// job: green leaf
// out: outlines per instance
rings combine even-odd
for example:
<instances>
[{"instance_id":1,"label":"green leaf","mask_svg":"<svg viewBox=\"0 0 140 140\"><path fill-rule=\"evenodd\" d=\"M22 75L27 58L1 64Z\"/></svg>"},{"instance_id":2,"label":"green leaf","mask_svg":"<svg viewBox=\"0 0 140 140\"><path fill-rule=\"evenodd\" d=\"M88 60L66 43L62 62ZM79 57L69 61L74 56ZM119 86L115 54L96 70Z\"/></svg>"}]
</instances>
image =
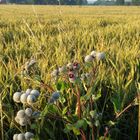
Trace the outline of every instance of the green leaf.
<instances>
[{"instance_id":1,"label":"green leaf","mask_svg":"<svg viewBox=\"0 0 140 140\"><path fill-rule=\"evenodd\" d=\"M93 101L98 100L101 96L101 91L99 91L96 95L92 95L92 97Z\"/></svg>"},{"instance_id":2,"label":"green leaf","mask_svg":"<svg viewBox=\"0 0 140 140\"><path fill-rule=\"evenodd\" d=\"M80 130L74 127L73 126L73 131L75 135L80 135Z\"/></svg>"},{"instance_id":3,"label":"green leaf","mask_svg":"<svg viewBox=\"0 0 140 140\"><path fill-rule=\"evenodd\" d=\"M68 88L68 84L66 82L62 81L58 81L56 85L57 90L62 91L63 91Z\"/></svg>"},{"instance_id":4,"label":"green leaf","mask_svg":"<svg viewBox=\"0 0 140 140\"><path fill-rule=\"evenodd\" d=\"M84 98L86 101L89 100L94 93L97 85L98 85L98 81L97 80L94 84L94 86L89 89L87 93L84 97Z\"/></svg>"},{"instance_id":5,"label":"green leaf","mask_svg":"<svg viewBox=\"0 0 140 140\"><path fill-rule=\"evenodd\" d=\"M39 75L35 75L34 79L40 82L41 82L41 77Z\"/></svg>"},{"instance_id":6,"label":"green leaf","mask_svg":"<svg viewBox=\"0 0 140 140\"><path fill-rule=\"evenodd\" d=\"M74 127L70 124L66 124L66 126L64 130L65 133L70 132L73 128Z\"/></svg>"},{"instance_id":7,"label":"green leaf","mask_svg":"<svg viewBox=\"0 0 140 140\"><path fill-rule=\"evenodd\" d=\"M116 123L110 120L108 123L109 126L114 126L115 124Z\"/></svg>"},{"instance_id":8,"label":"green leaf","mask_svg":"<svg viewBox=\"0 0 140 140\"><path fill-rule=\"evenodd\" d=\"M90 120L84 119L89 126L89 127L93 127L93 126L92 122L88 121Z\"/></svg>"},{"instance_id":9,"label":"green leaf","mask_svg":"<svg viewBox=\"0 0 140 140\"><path fill-rule=\"evenodd\" d=\"M33 129L37 129L38 128L37 124L34 123L33 125L32 123L30 128Z\"/></svg>"},{"instance_id":10,"label":"green leaf","mask_svg":"<svg viewBox=\"0 0 140 140\"><path fill-rule=\"evenodd\" d=\"M59 102L62 104L63 104L67 101L66 100L64 97L60 96L59 98Z\"/></svg>"},{"instance_id":11,"label":"green leaf","mask_svg":"<svg viewBox=\"0 0 140 140\"><path fill-rule=\"evenodd\" d=\"M86 129L87 125L86 121L82 119L80 120L78 120L75 125L74 125L77 129L82 128Z\"/></svg>"},{"instance_id":12,"label":"green leaf","mask_svg":"<svg viewBox=\"0 0 140 140\"><path fill-rule=\"evenodd\" d=\"M113 104L115 113L117 113L121 111L121 103L122 103L120 99L120 96L116 93L115 95L111 97L111 101Z\"/></svg>"},{"instance_id":13,"label":"green leaf","mask_svg":"<svg viewBox=\"0 0 140 140\"><path fill-rule=\"evenodd\" d=\"M96 110L92 110L91 112L90 110L90 114L92 118L96 118L97 114L97 111Z\"/></svg>"},{"instance_id":14,"label":"green leaf","mask_svg":"<svg viewBox=\"0 0 140 140\"><path fill-rule=\"evenodd\" d=\"M52 104L48 106L48 111L52 113L61 115L61 113L57 106L53 104Z\"/></svg>"},{"instance_id":15,"label":"green leaf","mask_svg":"<svg viewBox=\"0 0 140 140\"><path fill-rule=\"evenodd\" d=\"M94 124L97 128L98 126L99 128L100 124L99 120L96 120Z\"/></svg>"},{"instance_id":16,"label":"green leaf","mask_svg":"<svg viewBox=\"0 0 140 140\"><path fill-rule=\"evenodd\" d=\"M68 107L65 107L62 112L62 115L65 115L67 113L68 109Z\"/></svg>"},{"instance_id":17,"label":"green leaf","mask_svg":"<svg viewBox=\"0 0 140 140\"><path fill-rule=\"evenodd\" d=\"M58 109L56 105L52 104L47 104L49 105L46 105L40 116L44 116L48 113L50 112L54 114L58 114L61 115L61 113L59 109Z\"/></svg>"}]
</instances>

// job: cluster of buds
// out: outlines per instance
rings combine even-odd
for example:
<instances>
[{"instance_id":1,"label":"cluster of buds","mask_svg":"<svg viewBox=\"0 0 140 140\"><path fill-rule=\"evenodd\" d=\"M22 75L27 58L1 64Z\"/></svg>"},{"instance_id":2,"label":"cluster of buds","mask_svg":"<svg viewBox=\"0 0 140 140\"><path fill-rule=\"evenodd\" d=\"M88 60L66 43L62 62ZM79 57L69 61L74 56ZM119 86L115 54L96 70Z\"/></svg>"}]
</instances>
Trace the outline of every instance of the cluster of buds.
<instances>
[{"instance_id":1,"label":"cluster of buds","mask_svg":"<svg viewBox=\"0 0 140 140\"><path fill-rule=\"evenodd\" d=\"M26 126L30 121L30 119L32 115L33 112L31 108L27 108L24 110L19 110L17 113L16 118L15 116L15 121L22 126Z\"/></svg>"},{"instance_id":2,"label":"cluster of buds","mask_svg":"<svg viewBox=\"0 0 140 140\"><path fill-rule=\"evenodd\" d=\"M78 62L72 62L74 63L69 63L65 66L59 67L59 68L52 71L51 76L51 77L55 78L60 75L64 73L67 73L69 78L69 81L73 83L75 82L73 81L75 81L77 76L76 75L77 70L79 70L80 66Z\"/></svg>"},{"instance_id":3,"label":"cluster of buds","mask_svg":"<svg viewBox=\"0 0 140 140\"><path fill-rule=\"evenodd\" d=\"M80 68L80 64L77 62L73 62L75 63L70 63L67 65L68 73L69 81L72 83L74 83L77 77L78 77L77 72L77 70L81 69Z\"/></svg>"},{"instance_id":4,"label":"cluster of buds","mask_svg":"<svg viewBox=\"0 0 140 140\"><path fill-rule=\"evenodd\" d=\"M92 51L90 54L85 57L85 62L92 62L96 57L97 60L101 60L105 58L105 53L104 52L100 52Z\"/></svg>"},{"instance_id":5,"label":"cluster of buds","mask_svg":"<svg viewBox=\"0 0 140 140\"><path fill-rule=\"evenodd\" d=\"M15 92L13 96L13 100L17 103L21 103L26 104L27 103L31 105L31 104L35 103L40 94L38 90L34 89L33 90L31 89L27 89L26 92Z\"/></svg>"},{"instance_id":6,"label":"cluster of buds","mask_svg":"<svg viewBox=\"0 0 140 140\"><path fill-rule=\"evenodd\" d=\"M50 99L49 98L49 103L53 103L57 101L58 100L60 96L60 92L58 91L54 92L53 93Z\"/></svg>"},{"instance_id":7,"label":"cluster of buds","mask_svg":"<svg viewBox=\"0 0 140 140\"><path fill-rule=\"evenodd\" d=\"M79 70L80 66L81 65L77 62L72 62L74 63L68 63L67 66L67 70L70 71L74 71Z\"/></svg>"},{"instance_id":8,"label":"cluster of buds","mask_svg":"<svg viewBox=\"0 0 140 140\"><path fill-rule=\"evenodd\" d=\"M25 132L27 133L14 134L13 139L14 140L32 140L30 139L34 138L34 134L30 132Z\"/></svg>"}]
</instances>

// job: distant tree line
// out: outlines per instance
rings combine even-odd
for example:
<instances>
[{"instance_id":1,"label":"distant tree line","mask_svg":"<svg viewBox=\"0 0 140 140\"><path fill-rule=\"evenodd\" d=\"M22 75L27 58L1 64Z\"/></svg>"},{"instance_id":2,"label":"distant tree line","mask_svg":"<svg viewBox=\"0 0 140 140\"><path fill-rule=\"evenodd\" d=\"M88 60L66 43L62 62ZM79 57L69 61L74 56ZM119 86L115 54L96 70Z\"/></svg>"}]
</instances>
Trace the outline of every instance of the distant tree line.
<instances>
[{"instance_id":1,"label":"distant tree line","mask_svg":"<svg viewBox=\"0 0 140 140\"><path fill-rule=\"evenodd\" d=\"M31 4L46 5L59 5L57 4L66 5L87 5L87 4L89 5L87 1L88 0L0 0L0 3L9 3L24 4ZM131 0L126 2L125 0L95 0L97 1L92 4L93 5L140 5L140 0Z\"/></svg>"},{"instance_id":2,"label":"distant tree line","mask_svg":"<svg viewBox=\"0 0 140 140\"><path fill-rule=\"evenodd\" d=\"M140 5L140 0L98 0L93 3L91 4L94 5Z\"/></svg>"},{"instance_id":3,"label":"distant tree line","mask_svg":"<svg viewBox=\"0 0 140 140\"><path fill-rule=\"evenodd\" d=\"M52 4L57 5L59 4L64 5L86 5L87 4L87 0L7 0L8 3L12 3L23 4L38 4L42 5L47 4L45 5L50 4L51 4L54 5Z\"/></svg>"}]
</instances>

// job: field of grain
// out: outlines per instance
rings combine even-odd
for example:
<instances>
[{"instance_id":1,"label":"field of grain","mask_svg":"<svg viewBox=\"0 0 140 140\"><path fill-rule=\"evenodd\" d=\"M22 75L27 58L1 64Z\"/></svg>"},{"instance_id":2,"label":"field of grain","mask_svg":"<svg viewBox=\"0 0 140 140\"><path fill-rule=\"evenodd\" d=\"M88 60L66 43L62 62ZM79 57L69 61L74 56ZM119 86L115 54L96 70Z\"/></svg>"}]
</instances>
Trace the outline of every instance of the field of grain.
<instances>
[{"instance_id":1,"label":"field of grain","mask_svg":"<svg viewBox=\"0 0 140 140\"><path fill-rule=\"evenodd\" d=\"M14 134L24 133L28 131L35 135L32 139L39 140L123 140L134 140L138 139L138 118L138 82L140 82L140 11L139 7L118 7L114 6L110 7L70 6L40 6L0 5L0 118L1 122L0 129L0 140L24 140L27 138L18 136L13 138ZM25 91L30 88L39 90L40 94L36 102L32 104L26 103L23 104L14 102L13 97L14 93L18 91ZM32 109L38 115L30 116L27 124L22 126L15 119L16 115L19 110L25 110L27 107ZM85 57L93 51L102 52L105 56L104 60L96 60L96 58L91 62L85 62ZM59 76L53 71L62 66L66 66L69 62L71 65L78 64L77 72L67 68L66 72ZM91 74L85 81L81 80L81 74L85 73ZM30 68L25 66L32 60L35 62ZM58 93L55 101L51 100L56 90ZM76 79L73 83L70 79L72 75L76 75Z\"/></svg>"}]
</instances>

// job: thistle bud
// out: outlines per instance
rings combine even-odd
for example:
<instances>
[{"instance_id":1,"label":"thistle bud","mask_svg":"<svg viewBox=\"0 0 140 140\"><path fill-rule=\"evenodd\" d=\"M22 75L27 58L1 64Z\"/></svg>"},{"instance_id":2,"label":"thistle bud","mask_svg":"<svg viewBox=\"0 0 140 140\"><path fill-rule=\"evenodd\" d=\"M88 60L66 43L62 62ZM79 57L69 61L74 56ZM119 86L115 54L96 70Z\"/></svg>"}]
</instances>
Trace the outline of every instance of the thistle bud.
<instances>
[{"instance_id":1,"label":"thistle bud","mask_svg":"<svg viewBox=\"0 0 140 140\"><path fill-rule=\"evenodd\" d=\"M28 121L28 120L25 116L24 118L20 118L19 123L21 126L26 126Z\"/></svg>"},{"instance_id":2,"label":"thistle bud","mask_svg":"<svg viewBox=\"0 0 140 140\"><path fill-rule=\"evenodd\" d=\"M26 115L24 110L21 110L17 112L17 116L20 120L20 118L24 118Z\"/></svg>"},{"instance_id":3,"label":"thistle bud","mask_svg":"<svg viewBox=\"0 0 140 140\"><path fill-rule=\"evenodd\" d=\"M13 139L14 140L18 140L18 134L14 134Z\"/></svg>"},{"instance_id":4,"label":"thistle bud","mask_svg":"<svg viewBox=\"0 0 140 140\"><path fill-rule=\"evenodd\" d=\"M68 77L69 75L69 81L72 83L74 83L76 79L75 74L73 72L69 72Z\"/></svg>"},{"instance_id":5,"label":"thistle bud","mask_svg":"<svg viewBox=\"0 0 140 140\"><path fill-rule=\"evenodd\" d=\"M93 51L89 54L94 58L95 58L97 53L96 51Z\"/></svg>"},{"instance_id":6,"label":"thistle bud","mask_svg":"<svg viewBox=\"0 0 140 140\"><path fill-rule=\"evenodd\" d=\"M33 89L30 93L30 95L34 95L37 99L38 98L40 94L39 91L34 89L34 91Z\"/></svg>"},{"instance_id":7,"label":"thistle bud","mask_svg":"<svg viewBox=\"0 0 140 140\"><path fill-rule=\"evenodd\" d=\"M93 57L92 55L87 55L85 58L85 62L92 62L94 58Z\"/></svg>"},{"instance_id":8,"label":"thistle bud","mask_svg":"<svg viewBox=\"0 0 140 140\"><path fill-rule=\"evenodd\" d=\"M105 53L103 52L99 53L97 53L96 56L97 59L100 60L104 59L105 57Z\"/></svg>"},{"instance_id":9,"label":"thistle bud","mask_svg":"<svg viewBox=\"0 0 140 140\"><path fill-rule=\"evenodd\" d=\"M52 94L52 98L55 100L57 100L60 96L60 92L55 92Z\"/></svg>"},{"instance_id":10,"label":"thistle bud","mask_svg":"<svg viewBox=\"0 0 140 140\"><path fill-rule=\"evenodd\" d=\"M33 95L28 95L27 100L28 105L29 104L33 104L36 100L36 97Z\"/></svg>"},{"instance_id":11,"label":"thistle bud","mask_svg":"<svg viewBox=\"0 0 140 140\"><path fill-rule=\"evenodd\" d=\"M18 103L20 103L20 96L23 94L20 92L15 92L13 96L13 100Z\"/></svg>"},{"instance_id":12,"label":"thistle bud","mask_svg":"<svg viewBox=\"0 0 140 140\"><path fill-rule=\"evenodd\" d=\"M20 120L18 116L16 116L15 119L16 123L19 123Z\"/></svg>"},{"instance_id":13,"label":"thistle bud","mask_svg":"<svg viewBox=\"0 0 140 140\"><path fill-rule=\"evenodd\" d=\"M25 140L25 137L23 133L19 133L21 134L18 134L17 139L18 140Z\"/></svg>"},{"instance_id":14,"label":"thistle bud","mask_svg":"<svg viewBox=\"0 0 140 140\"><path fill-rule=\"evenodd\" d=\"M26 102L27 104L27 99L28 95L25 93L21 95L20 98L21 103L25 104Z\"/></svg>"},{"instance_id":15,"label":"thistle bud","mask_svg":"<svg viewBox=\"0 0 140 140\"><path fill-rule=\"evenodd\" d=\"M69 71L73 71L73 64L72 63L68 63L67 66L66 66Z\"/></svg>"},{"instance_id":16,"label":"thistle bud","mask_svg":"<svg viewBox=\"0 0 140 140\"><path fill-rule=\"evenodd\" d=\"M25 139L28 140L29 140L34 137L34 134L30 132L26 132L25 135Z\"/></svg>"},{"instance_id":17,"label":"thistle bud","mask_svg":"<svg viewBox=\"0 0 140 140\"><path fill-rule=\"evenodd\" d=\"M78 70L80 68L80 64L78 62L74 62L73 64L73 68L74 70Z\"/></svg>"},{"instance_id":18,"label":"thistle bud","mask_svg":"<svg viewBox=\"0 0 140 140\"><path fill-rule=\"evenodd\" d=\"M32 109L30 108L26 108L25 113L28 117L31 117L32 115Z\"/></svg>"},{"instance_id":19,"label":"thistle bud","mask_svg":"<svg viewBox=\"0 0 140 140\"><path fill-rule=\"evenodd\" d=\"M26 92L26 94L30 95L29 94L31 93L32 89L27 89Z\"/></svg>"}]
</instances>

